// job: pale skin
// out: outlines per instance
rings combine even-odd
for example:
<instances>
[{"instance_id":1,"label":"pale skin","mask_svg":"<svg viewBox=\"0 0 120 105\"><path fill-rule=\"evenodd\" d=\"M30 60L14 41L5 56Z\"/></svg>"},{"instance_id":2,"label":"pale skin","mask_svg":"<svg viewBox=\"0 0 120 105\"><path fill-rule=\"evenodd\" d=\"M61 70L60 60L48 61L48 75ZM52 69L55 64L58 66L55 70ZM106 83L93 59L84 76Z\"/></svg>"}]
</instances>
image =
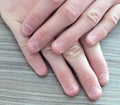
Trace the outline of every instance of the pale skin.
<instances>
[{"instance_id":1,"label":"pale skin","mask_svg":"<svg viewBox=\"0 0 120 105\"><path fill-rule=\"evenodd\" d=\"M27 36L31 35L31 33L35 32L28 42L27 45L28 49L33 53L35 53L39 51L47 45L55 36L59 34L59 36L52 44L52 49L55 53L60 54L64 52L72 45L78 40L79 40L82 35L87 34L85 40L88 45L93 45L97 43L105 37L110 31L116 25L120 18L120 0L39 0L38 2L29 14L25 19L22 26L22 30L23 34ZM53 16L51 16L48 20L48 18L56 9L56 11ZM63 30L65 30L61 33L59 33ZM69 25L70 27L66 29Z\"/></svg>"},{"instance_id":2,"label":"pale skin","mask_svg":"<svg viewBox=\"0 0 120 105\"><path fill-rule=\"evenodd\" d=\"M47 45L46 47L41 50L41 52L43 55L47 60L51 66L57 77L65 93L70 96L74 96L78 94L80 88L71 71L69 67L66 62L67 61L71 66L75 72L80 82L86 93L90 99L95 100L99 98L102 94L102 91L101 86L103 86L107 84L109 80L109 75L107 65L100 48L99 43L95 44L94 46L90 47L85 43L84 37L82 37L80 41L75 42L69 49L62 54L58 55L53 52L51 48L51 44L52 42ZM0 13L3 19L13 33L27 61L30 65L35 71L38 75L43 76L47 74L47 68L40 54L38 53L32 54L34 53L30 52L26 45L29 40L31 40L31 37L27 36L29 37L24 36L22 32L21 31L22 24L27 16L32 12L32 10L36 5L39 1L40 0L0 0Z\"/></svg>"}]
</instances>

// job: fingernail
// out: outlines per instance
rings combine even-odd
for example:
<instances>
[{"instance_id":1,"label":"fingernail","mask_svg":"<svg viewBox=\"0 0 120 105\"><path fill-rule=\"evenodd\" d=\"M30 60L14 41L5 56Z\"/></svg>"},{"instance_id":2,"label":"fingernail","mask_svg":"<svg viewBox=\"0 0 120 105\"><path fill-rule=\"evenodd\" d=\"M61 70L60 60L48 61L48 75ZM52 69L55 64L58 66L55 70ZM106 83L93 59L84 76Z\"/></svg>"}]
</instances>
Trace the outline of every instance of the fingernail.
<instances>
[{"instance_id":1,"label":"fingernail","mask_svg":"<svg viewBox=\"0 0 120 105\"><path fill-rule=\"evenodd\" d=\"M36 65L34 68L37 74L41 76L44 76L46 73L44 68L39 65Z\"/></svg>"},{"instance_id":2,"label":"fingernail","mask_svg":"<svg viewBox=\"0 0 120 105\"><path fill-rule=\"evenodd\" d=\"M101 95L102 91L100 88L96 87L92 87L90 91L90 97L94 99L99 96Z\"/></svg>"},{"instance_id":3,"label":"fingernail","mask_svg":"<svg viewBox=\"0 0 120 105\"><path fill-rule=\"evenodd\" d=\"M27 25L29 24L24 24L23 28L22 29L24 34L27 36L31 34L32 34L32 30L31 26Z\"/></svg>"},{"instance_id":4,"label":"fingernail","mask_svg":"<svg viewBox=\"0 0 120 105\"><path fill-rule=\"evenodd\" d=\"M70 90L73 91L77 90L79 88L74 84L73 83L70 87Z\"/></svg>"},{"instance_id":5,"label":"fingernail","mask_svg":"<svg viewBox=\"0 0 120 105\"><path fill-rule=\"evenodd\" d=\"M56 50L57 53L63 53L64 51L64 49L65 43L61 42L57 43L55 43L54 46Z\"/></svg>"},{"instance_id":6,"label":"fingernail","mask_svg":"<svg viewBox=\"0 0 120 105\"><path fill-rule=\"evenodd\" d=\"M39 48L36 42L28 42L28 46L29 50L33 53L37 53L39 50Z\"/></svg>"},{"instance_id":7,"label":"fingernail","mask_svg":"<svg viewBox=\"0 0 120 105\"><path fill-rule=\"evenodd\" d=\"M95 44L97 40L96 35L89 35L88 39L91 45L94 45Z\"/></svg>"},{"instance_id":8,"label":"fingernail","mask_svg":"<svg viewBox=\"0 0 120 105\"><path fill-rule=\"evenodd\" d=\"M107 74L101 74L99 77L100 82L105 83L107 83L109 80L109 75Z\"/></svg>"},{"instance_id":9,"label":"fingernail","mask_svg":"<svg viewBox=\"0 0 120 105\"><path fill-rule=\"evenodd\" d=\"M69 96L73 96L77 95L79 91L79 87L74 84L73 84L69 86L69 94L68 92Z\"/></svg>"}]
</instances>

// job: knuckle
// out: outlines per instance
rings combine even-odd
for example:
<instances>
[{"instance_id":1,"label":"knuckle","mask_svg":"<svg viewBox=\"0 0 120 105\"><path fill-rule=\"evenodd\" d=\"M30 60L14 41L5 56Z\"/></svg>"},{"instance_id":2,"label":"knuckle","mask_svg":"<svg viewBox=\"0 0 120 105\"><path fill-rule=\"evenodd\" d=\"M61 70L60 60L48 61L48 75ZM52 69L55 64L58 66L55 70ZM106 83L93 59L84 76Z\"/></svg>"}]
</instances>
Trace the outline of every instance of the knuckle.
<instances>
[{"instance_id":1,"label":"knuckle","mask_svg":"<svg viewBox=\"0 0 120 105\"><path fill-rule=\"evenodd\" d=\"M107 35L108 33L108 28L107 30L106 26L102 25L99 26L100 30L104 33L100 36L104 36L103 37Z\"/></svg>"},{"instance_id":2,"label":"knuckle","mask_svg":"<svg viewBox=\"0 0 120 105\"><path fill-rule=\"evenodd\" d=\"M47 36L49 34L48 29L48 28L44 26L45 27L43 27L39 30L41 31L37 33L40 33L42 35Z\"/></svg>"},{"instance_id":3,"label":"knuckle","mask_svg":"<svg viewBox=\"0 0 120 105\"><path fill-rule=\"evenodd\" d=\"M77 14L77 9L75 5L69 4L65 5L67 6L63 6L62 11L63 16L64 15L68 22L70 22L70 24L75 22L79 16L78 12Z\"/></svg>"},{"instance_id":4,"label":"knuckle","mask_svg":"<svg viewBox=\"0 0 120 105\"><path fill-rule=\"evenodd\" d=\"M91 74L86 74L88 75L84 74L83 84L84 83L89 82L90 81L92 77L91 78Z\"/></svg>"},{"instance_id":5,"label":"knuckle","mask_svg":"<svg viewBox=\"0 0 120 105\"><path fill-rule=\"evenodd\" d=\"M63 0L50 0L53 4L57 6L63 3L65 1Z\"/></svg>"},{"instance_id":6,"label":"knuckle","mask_svg":"<svg viewBox=\"0 0 120 105\"><path fill-rule=\"evenodd\" d=\"M84 18L88 21L94 25L95 25L99 22L100 18L99 14L96 10L92 10L92 9L88 11L83 14L83 18Z\"/></svg>"},{"instance_id":7,"label":"knuckle","mask_svg":"<svg viewBox=\"0 0 120 105\"><path fill-rule=\"evenodd\" d=\"M28 55L30 56L26 56L26 59L29 64L33 61L34 57L33 55Z\"/></svg>"},{"instance_id":8,"label":"knuckle","mask_svg":"<svg viewBox=\"0 0 120 105\"><path fill-rule=\"evenodd\" d=\"M75 58L79 56L83 53L83 49L82 48L78 42L77 42L69 48L64 54L65 57L70 58Z\"/></svg>"},{"instance_id":9,"label":"knuckle","mask_svg":"<svg viewBox=\"0 0 120 105\"><path fill-rule=\"evenodd\" d=\"M51 45L50 43L49 45L42 50L43 55L48 55L55 54L52 50Z\"/></svg>"},{"instance_id":10,"label":"knuckle","mask_svg":"<svg viewBox=\"0 0 120 105\"><path fill-rule=\"evenodd\" d=\"M25 40L21 40L18 42L20 47L22 48L26 47L26 44L28 40L24 39Z\"/></svg>"},{"instance_id":11,"label":"knuckle","mask_svg":"<svg viewBox=\"0 0 120 105\"><path fill-rule=\"evenodd\" d=\"M86 72L86 70L81 73L82 74L81 81L84 85L85 84L93 81L97 79L97 77L96 79L94 73L93 75L93 70L92 72L89 68Z\"/></svg>"},{"instance_id":12,"label":"knuckle","mask_svg":"<svg viewBox=\"0 0 120 105\"><path fill-rule=\"evenodd\" d=\"M68 74L68 70L63 70L59 72L59 78L63 79L61 80L64 81L65 81Z\"/></svg>"},{"instance_id":13,"label":"knuckle","mask_svg":"<svg viewBox=\"0 0 120 105\"><path fill-rule=\"evenodd\" d=\"M51 34L49 30L47 29L50 29L45 26L43 26L43 28L42 26L40 30L37 30L39 31L35 34L37 35L35 36L37 41L43 44L45 44L47 40L48 41L49 41ZM43 46L42 44L41 46Z\"/></svg>"},{"instance_id":14,"label":"knuckle","mask_svg":"<svg viewBox=\"0 0 120 105\"><path fill-rule=\"evenodd\" d=\"M93 60L92 65L93 63L94 68L98 69L96 70L102 70L105 66L106 68L106 63L104 59L95 58L97 59Z\"/></svg>"},{"instance_id":15,"label":"knuckle","mask_svg":"<svg viewBox=\"0 0 120 105\"><path fill-rule=\"evenodd\" d=\"M50 41L52 37L51 34L46 26L42 26L44 27L40 27L42 28L38 30L33 37L35 38L31 39L32 40L36 41L34 42L37 43L40 48L45 48L43 47L47 46L48 42ZM51 37L50 38L50 36L51 36Z\"/></svg>"},{"instance_id":16,"label":"knuckle","mask_svg":"<svg viewBox=\"0 0 120 105\"><path fill-rule=\"evenodd\" d=\"M109 16L109 20L115 25L117 25L118 21L119 21L120 17L114 14L113 14Z\"/></svg>"},{"instance_id":17,"label":"knuckle","mask_svg":"<svg viewBox=\"0 0 120 105\"><path fill-rule=\"evenodd\" d=\"M112 4L114 5L120 3L120 0L112 0Z\"/></svg>"},{"instance_id":18,"label":"knuckle","mask_svg":"<svg viewBox=\"0 0 120 105\"><path fill-rule=\"evenodd\" d=\"M41 23L44 19L41 14L40 16L38 12L31 12L31 14L30 15L32 20L31 21L35 20L33 21L36 22Z\"/></svg>"}]
</instances>

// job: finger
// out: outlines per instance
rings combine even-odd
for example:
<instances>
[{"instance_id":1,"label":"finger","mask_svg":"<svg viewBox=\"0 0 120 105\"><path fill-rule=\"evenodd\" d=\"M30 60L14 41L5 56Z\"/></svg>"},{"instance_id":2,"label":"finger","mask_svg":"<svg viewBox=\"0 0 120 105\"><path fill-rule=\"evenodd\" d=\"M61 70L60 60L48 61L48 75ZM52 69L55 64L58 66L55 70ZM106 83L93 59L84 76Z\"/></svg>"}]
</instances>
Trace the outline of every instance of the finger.
<instances>
[{"instance_id":1,"label":"finger","mask_svg":"<svg viewBox=\"0 0 120 105\"><path fill-rule=\"evenodd\" d=\"M50 14L54 12L65 0L39 0L33 9L24 21L22 26L22 30L23 34L27 36L32 34L46 19L50 16Z\"/></svg>"},{"instance_id":2,"label":"finger","mask_svg":"<svg viewBox=\"0 0 120 105\"><path fill-rule=\"evenodd\" d=\"M72 67L76 73L83 87L87 94L90 99L95 100L99 98L101 96L102 92L100 85L96 76L90 66L87 60L81 45L80 46L79 42L76 43L65 52L64 55L65 58L69 63Z\"/></svg>"},{"instance_id":3,"label":"finger","mask_svg":"<svg viewBox=\"0 0 120 105\"><path fill-rule=\"evenodd\" d=\"M47 60L51 66L57 77L65 93L70 96L74 96L74 95L78 94L79 90L79 87L76 81L75 82L75 78L74 78L72 73L70 69L67 65L62 55L56 55L56 54L52 52L50 45L47 46L47 47L42 50L42 53Z\"/></svg>"},{"instance_id":4,"label":"finger","mask_svg":"<svg viewBox=\"0 0 120 105\"><path fill-rule=\"evenodd\" d=\"M109 10L109 11L105 16L101 22L88 34L86 38L86 43L89 45L94 45L107 36L110 31L115 27L120 19L120 4L118 4L116 5Z\"/></svg>"},{"instance_id":5,"label":"finger","mask_svg":"<svg viewBox=\"0 0 120 105\"><path fill-rule=\"evenodd\" d=\"M42 61L42 57L38 54L40 53L33 54L29 52L26 46L26 44L28 40L29 39L21 35L20 29L21 25L20 23L16 22L6 22L10 28L14 35L23 53L26 59L29 64L35 71L38 75L43 76L47 74L47 69L46 64L45 66L43 59Z\"/></svg>"},{"instance_id":6,"label":"finger","mask_svg":"<svg viewBox=\"0 0 120 105\"><path fill-rule=\"evenodd\" d=\"M82 43L84 47L85 52L90 64L94 71L99 81L99 82L102 86L106 85L109 81L109 74L107 64L102 53L102 51L100 47L99 43L95 45L90 47L91 46L89 46L85 43L85 39L83 37L82 39Z\"/></svg>"},{"instance_id":7,"label":"finger","mask_svg":"<svg viewBox=\"0 0 120 105\"><path fill-rule=\"evenodd\" d=\"M75 42L83 35L95 26L100 21L103 16L107 11L114 3L113 0L109 0L109 2L105 2L104 0L96 0L82 15L76 23L63 33L62 32L62 36L61 34L60 37L53 43L52 48L54 52L60 54L58 53L63 53L67 49Z\"/></svg>"},{"instance_id":8,"label":"finger","mask_svg":"<svg viewBox=\"0 0 120 105\"><path fill-rule=\"evenodd\" d=\"M44 24L43 25L40 29L38 29L29 41L27 45L29 49L32 53L35 53L39 51L47 45L56 35L64 29L71 24L76 21L76 20L88 5L90 5L90 3L94 0L90 0L83 5L80 3L80 0L67 0L65 4L64 3L57 12Z\"/></svg>"}]
</instances>

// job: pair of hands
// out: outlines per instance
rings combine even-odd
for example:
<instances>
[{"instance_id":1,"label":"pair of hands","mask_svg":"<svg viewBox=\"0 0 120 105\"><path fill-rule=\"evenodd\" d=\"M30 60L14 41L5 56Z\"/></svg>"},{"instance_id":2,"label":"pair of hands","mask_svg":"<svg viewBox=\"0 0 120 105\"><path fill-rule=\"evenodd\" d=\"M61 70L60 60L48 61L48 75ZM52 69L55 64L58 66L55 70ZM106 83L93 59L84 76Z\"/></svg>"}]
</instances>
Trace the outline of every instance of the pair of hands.
<instances>
[{"instance_id":1,"label":"pair of hands","mask_svg":"<svg viewBox=\"0 0 120 105\"><path fill-rule=\"evenodd\" d=\"M0 0L0 9L1 15L3 19L9 27L13 33L26 59L33 69L41 76L45 75L47 72L47 68L43 61L41 55L37 52L40 50L43 55L47 60L53 69L64 91L67 95L72 96L76 95L79 91L79 86L74 77L69 67L66 62L66 61L71 65L75 72L79 80L87 94L90 99L96 99L100 97L102 93L101 85L105 85L109 80L109 75L107 65L101 51L99 44L96 44L98 41L107 35L107 34L116 24L120 17L120 5L117 3L120 3L120 0L111 0L107 1L99 0L96 1L92 0L86 1L80 0L72 1L74 0L69 0L65 2L65 0L7 0ZM60 33L62 31L61 35L56 39L54 43L52 43L56 34ZM81 36L87 33L87 37L83 37L78 41ZM60 42L64 42L63 46L62 48ZM91 45L95 44L95 45L91 47L87 45L89 44ZM57 11L50 16L55 10ZM84 2L84 4L78 3L80 2ZM22 26L22 32L20 31ZM64 54L57 55L61 53ZM31 33L33 36L31 37ZM94 28L92 27L97 26ZM51 47L52 44L52 49Z\"/></svg>"}]
</instances>

